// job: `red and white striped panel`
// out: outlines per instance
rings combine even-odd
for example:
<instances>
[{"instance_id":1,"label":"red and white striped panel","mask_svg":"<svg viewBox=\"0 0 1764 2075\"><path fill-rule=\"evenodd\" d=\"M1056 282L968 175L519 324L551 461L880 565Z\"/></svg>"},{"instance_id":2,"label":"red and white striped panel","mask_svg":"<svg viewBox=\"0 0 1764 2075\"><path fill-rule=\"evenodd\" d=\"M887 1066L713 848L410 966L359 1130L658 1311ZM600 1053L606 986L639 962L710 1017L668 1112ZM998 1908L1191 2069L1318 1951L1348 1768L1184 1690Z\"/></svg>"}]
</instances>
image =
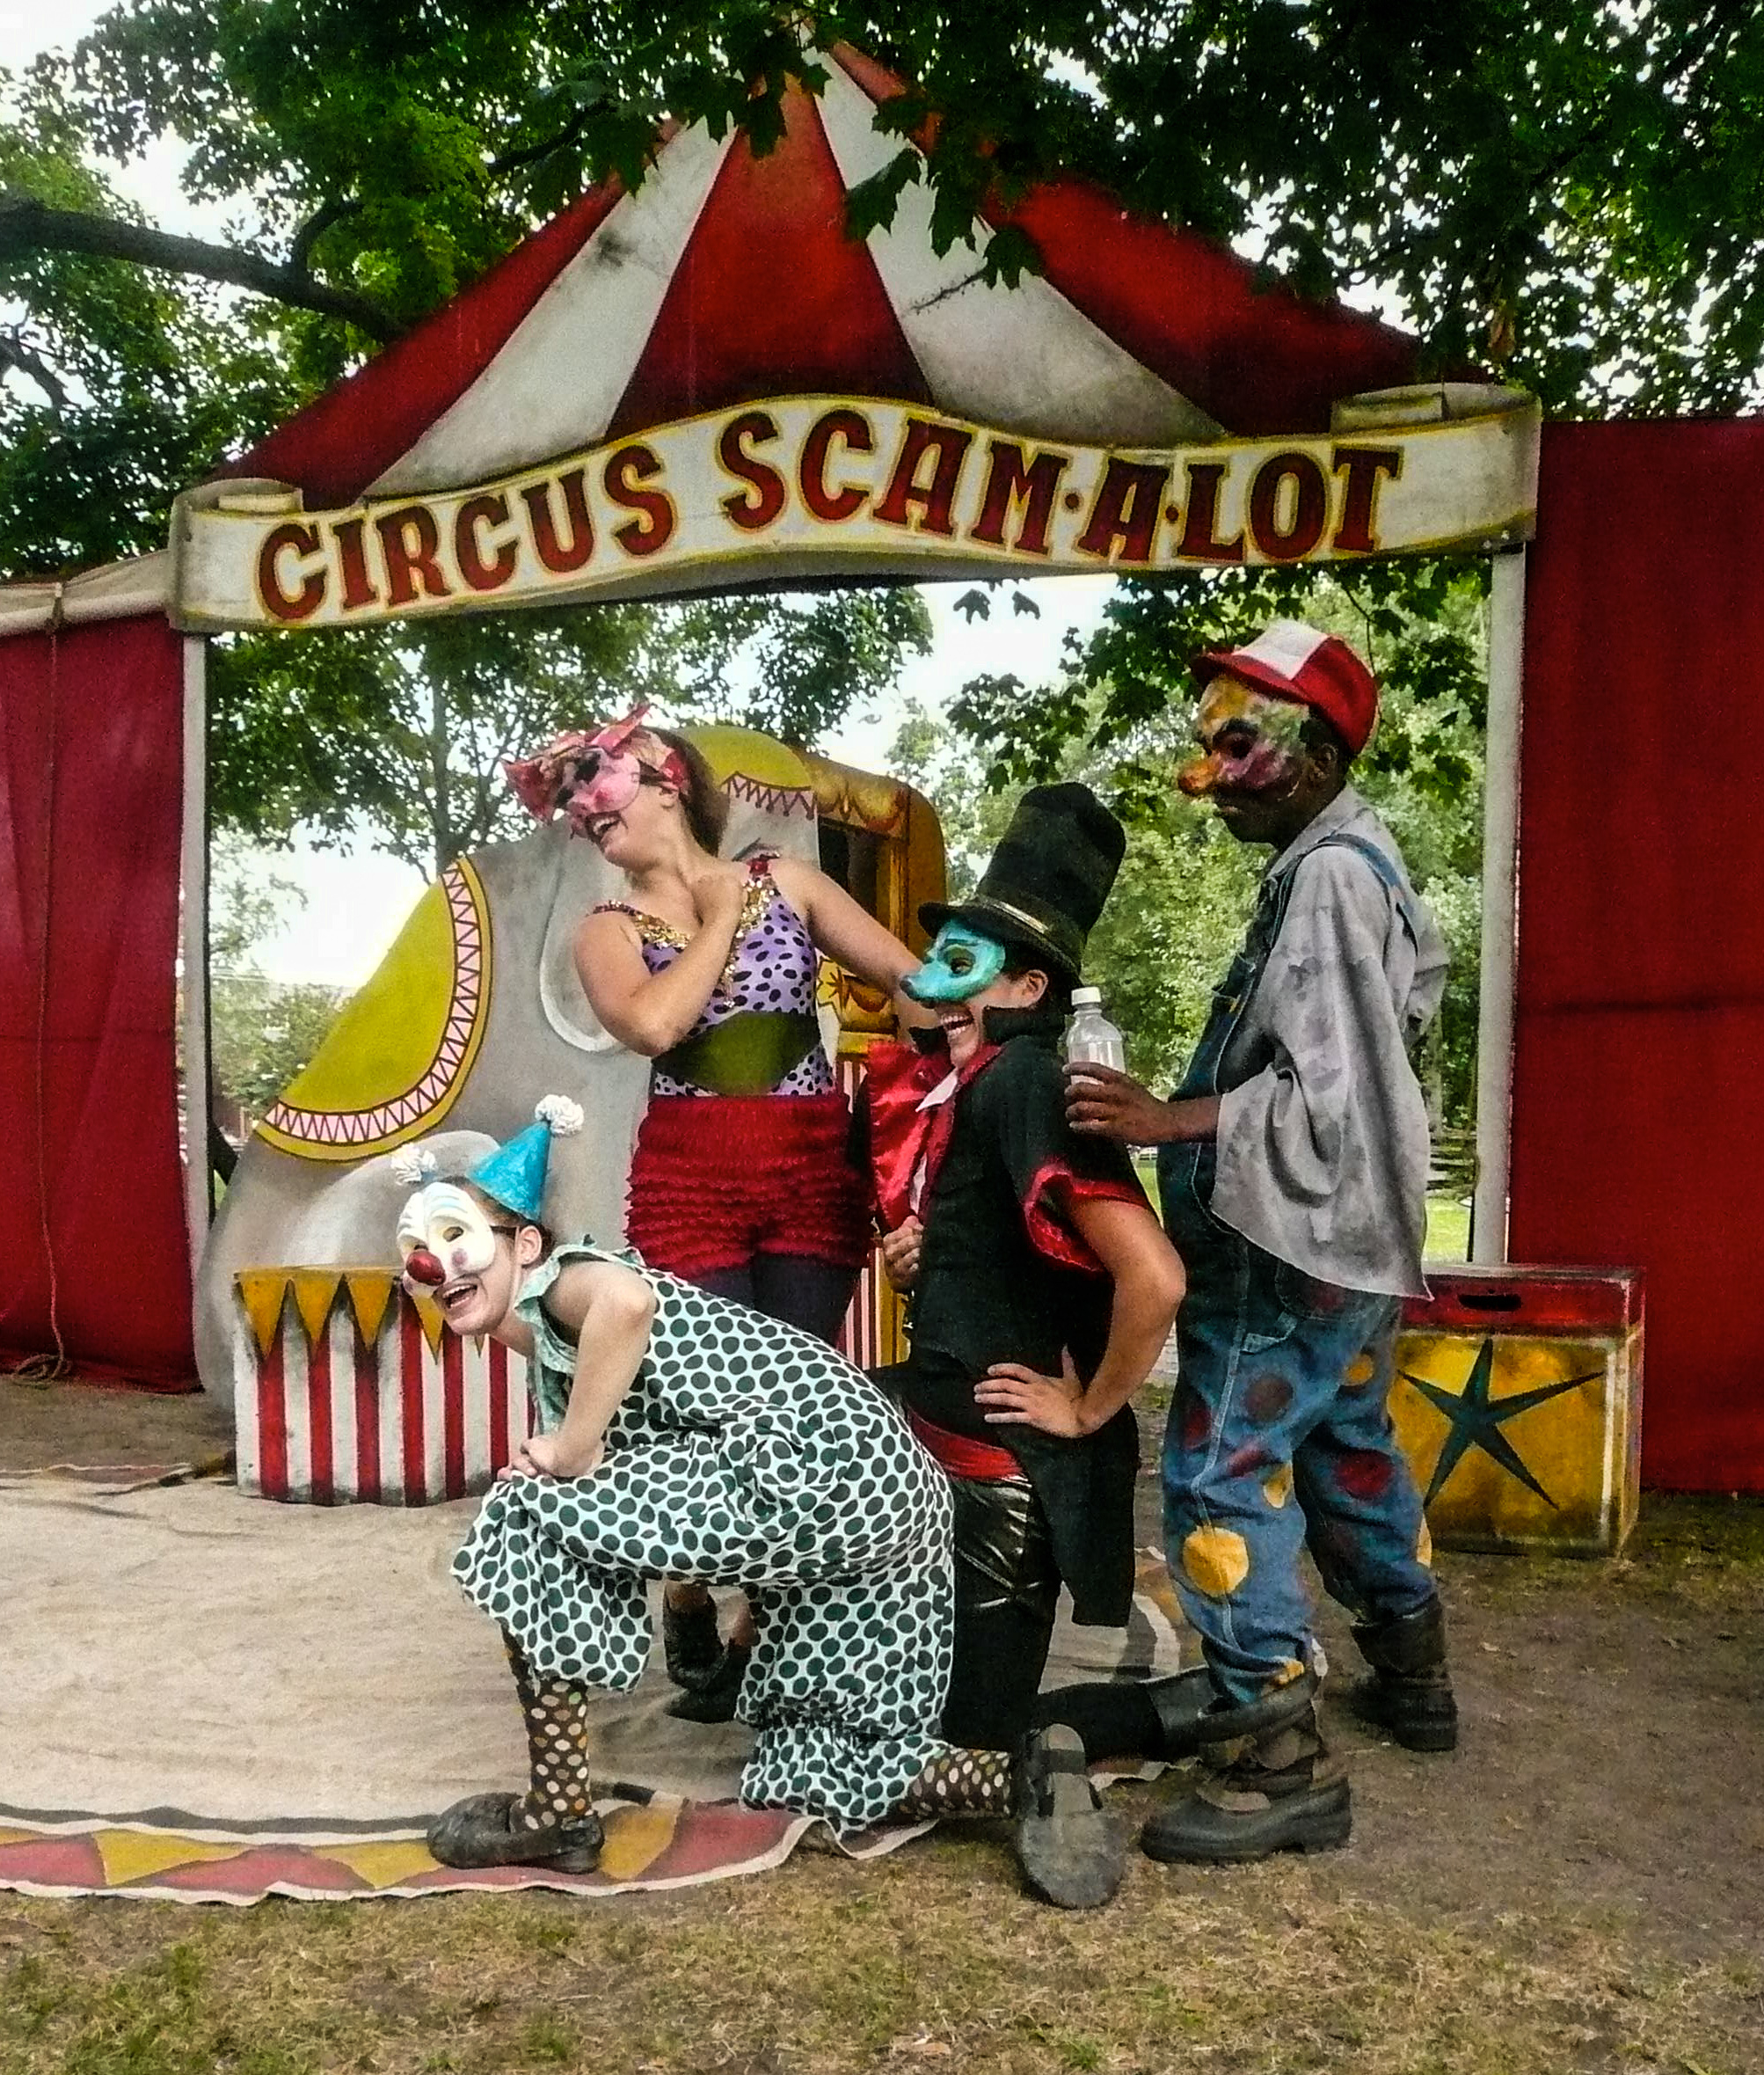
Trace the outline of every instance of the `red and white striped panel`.
<instances>
[{"instance_id":1,"label":"red and white striped panel","mask_svg":"<svg viewBox=\"0 0 1764 2075\"><path fill-rule=\"evenodd\" d=\"M899 1361L903 1351L898 1325L899 1302L882 1271L879 1246L874 1247L864 1268L836 1345L858 1368L872 1369ZM835 1063L840 1085L855 1104L864 1077L863 1056L841 1055Z\"/></svg>"},{"instance_id":2,"label":"red and white striped panel","mask_svg":"<svg viewBox=\"0 0 1764 2075\"><path fill-rule=\"evenodd\" d=\"M396 1291L372 1344L364 1340L348 1301L333 1303L316 1336L310 1337L295 1303L285 1304L265 1350L242 1306L236 1325L235 1357L237 1478L241 1488L266 1498L321 1504L358 1501L399 1506L423 1505L483 1492L535 1424L523 1360L492 1340L464 1341L443 1326L433 1348L410 1297Z\"/></svg>"}]
</instances>

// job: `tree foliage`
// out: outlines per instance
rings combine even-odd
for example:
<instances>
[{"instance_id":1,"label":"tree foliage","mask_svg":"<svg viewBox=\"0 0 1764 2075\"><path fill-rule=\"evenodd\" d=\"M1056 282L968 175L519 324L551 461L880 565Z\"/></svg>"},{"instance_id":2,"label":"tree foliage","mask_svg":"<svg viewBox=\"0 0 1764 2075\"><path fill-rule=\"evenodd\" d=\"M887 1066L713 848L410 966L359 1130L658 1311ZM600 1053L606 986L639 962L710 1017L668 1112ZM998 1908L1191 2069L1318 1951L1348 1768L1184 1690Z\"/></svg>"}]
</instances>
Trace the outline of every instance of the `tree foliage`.
<instances>
[{"instance_id":1,"label":"tree foliage","mask_svg":"<svg viewBox=\"0 0 1764 2075\"><path fill-rule=\"evenodd\" d=\"M214 646L211 666L210 793L217 822L268 844L285 842L297 826L334 841L365 822L383 849L434 873L463 852L528 825L499 774L503 758L528 750L558 729L617 716L645 699L675 720L731 720L805 745L891 681L904 652L928 645L927 617L917 592L826 593L810 600L694 601L670 606L618 604L550 613L463 615L322 633L242 635Z\"/></svg>"},{"instance_id":2,"label":"tree foliage","mask_svg":"<svg viewBox=\"0 0 1764 2075\"><path fill-rule=\"evenodd\" d=\"M937 805L951 854L951 883L966 891L1003 830L1021 785L1075 776L1097 787L1128 822L1128 851L1108 907L1091 939L1086 966L1126 1032L1132 1069L1155 1085L1173 1079L1200 1034L1213 991L1247 922L1266 853L1237 844L1208 807L1181 796L1172 783L1174 769L1192 753L1190 656L1256 632L1278 611L1301 603L1306 617L1353 639L1378 669L1385 690L1380 728L1352 776L1396 833L1416 883L1444 931L1453 961L1446 1001L1423 1068L1440 1121L1464 1128L1473 1118L1480 922L1482 747L1486 680L1483 566L1439 562L1412 566L1412 583L1312 581L1299 601L1291 578L1239 572L1194 586L1121 586L1094 638L1073 644L1060 681L1031 689L1011 680L984 680L964 691L952 725L915 710L893 746L895 764Z\"/></svg>"},{"instance_id":3,"label":"tree foliage","mask_svg":"<svg viewBox=\"0 0 1764 2075\"><path fill-rule=\"evenodd\" d=\"M856 198L859 229L886 217L907 181L929 181L940 248L970 237L978 203L1065 164L1104 178L1137 206L1223 237L1250 237L1271 263L1315 291L1376 285L1447 362L1492 354L1558 409L1731 409L1754 392L1764 318L1764 36L1753 0L1489 0L1398 12L1359 0L1053 0L1029 11L1009 0L855 4L827 0L812 18L820 47L845 39L889 62L913 84L878 119L904 152ZM799 10L740 0L558 0L542 10L507 0L428 0L420 7L369 7L359 0L123 0L81 48L64 84L91 139L121 157L169 135L192 146L192 192L227 202L249 198L260 243L404 322L434 307L592 177L640 178L656 125L666 117L745 128L762 150L779 134L778 96L793 77L820 86ZM341 327L317 318L292 326L311 381L353 347ZM991 237L988 269L1012 275L1035 258L1010 225ZM903 150L915 135L929 146L924 164Z\"/></svg>"}]
</instances>

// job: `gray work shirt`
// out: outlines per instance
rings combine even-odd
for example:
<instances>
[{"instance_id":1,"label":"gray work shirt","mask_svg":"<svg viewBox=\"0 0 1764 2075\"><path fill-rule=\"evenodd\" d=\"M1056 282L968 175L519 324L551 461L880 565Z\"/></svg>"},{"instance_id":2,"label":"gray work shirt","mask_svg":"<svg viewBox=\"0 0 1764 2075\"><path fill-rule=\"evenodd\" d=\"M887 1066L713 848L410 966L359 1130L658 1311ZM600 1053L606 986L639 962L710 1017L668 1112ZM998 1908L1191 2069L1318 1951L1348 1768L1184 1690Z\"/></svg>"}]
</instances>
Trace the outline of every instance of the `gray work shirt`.
<instances>
[{"instance_id":1,"label":"gray work shirt","mask_svg":"<svg viewBox=\"0 0 1764 2075\"><path fill-rule=\"evenodd\" d=\"M1359 794L1346 787L1272 863L1270 876L1291 870L1294 881L1279 932L1221 1062L1214 1214L1264 1250L1318 1280L1359 1291L1422 1295L1429 1131L1424 1100L1409 1054L1438 1010L1446 981L1447 951L1431 914L1412 888L1393 835ZM1400 887L1389 888L1363 855L1324 838L1346 833L1377 848L1394 866Z\"/></svg>"}]
</instances>

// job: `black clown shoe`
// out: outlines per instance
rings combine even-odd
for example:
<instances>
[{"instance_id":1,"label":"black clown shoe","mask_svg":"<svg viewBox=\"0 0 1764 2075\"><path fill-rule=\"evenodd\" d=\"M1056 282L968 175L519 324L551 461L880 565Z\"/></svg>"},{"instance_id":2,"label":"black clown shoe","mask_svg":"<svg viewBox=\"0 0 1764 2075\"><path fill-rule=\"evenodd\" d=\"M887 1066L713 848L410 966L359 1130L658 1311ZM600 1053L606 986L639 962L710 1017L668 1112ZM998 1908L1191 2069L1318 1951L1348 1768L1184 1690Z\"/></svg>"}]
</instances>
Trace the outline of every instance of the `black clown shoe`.
<instances>
[{"instance_id":1,"label":"black clown shoe","mask_svg":"<svg viewBox=\"0 0 1764 2075\"><path fill-rule=\"evenodd\" d=\"M468 1796L450 1806L429 1827L426 1841L430 1854L439 1864L459 1870L509 1866L539 1866L567 1874L587 1874L596 1869L604 1839L602 1825L591 1811L581 1823L531 1829L515 1818L524 1797L514 1794L499 1793Z\"/></svg>"},{"instance_id":2,"label":"black clown shoe","mask_svg":"<svg viewBox=\"0 0 1764 2075\"><path fill-rule=\"evenodd\" d=\"M1105 1811L1087 1772L1082 1742L1075 1729L1058 1723L1032 1733L1017 1750L1013 1766L1017 1812L1012 1832L1015 1852L1030 1892L1053 1906L1072 1910L1098 1909L1114 1898L1125 1874L1126 1853L1121 1830Z\"/></svg>"}]
</instances>

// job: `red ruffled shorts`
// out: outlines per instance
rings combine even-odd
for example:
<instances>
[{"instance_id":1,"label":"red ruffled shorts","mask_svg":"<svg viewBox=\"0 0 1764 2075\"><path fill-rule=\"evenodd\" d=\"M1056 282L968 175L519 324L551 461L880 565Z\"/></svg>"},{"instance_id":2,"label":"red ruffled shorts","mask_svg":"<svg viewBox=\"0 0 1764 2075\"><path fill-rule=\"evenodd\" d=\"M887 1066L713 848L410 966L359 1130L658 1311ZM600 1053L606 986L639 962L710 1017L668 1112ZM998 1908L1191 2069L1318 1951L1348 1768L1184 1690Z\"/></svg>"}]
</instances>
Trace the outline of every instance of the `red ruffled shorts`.
<instances>
[{"instance_id":1,"label":"red ruffled shorts","mask_svg":"<svg viewBox=\"0 0 1764 2075\"><path fill-rule=\"evenodd\" d=\"M652 1097L640 1129L630 1172L627 1238L650 1266L687 1279L743 1265L760 1254L795 1255L856 1268L868 1258L871 1239L868 1181L851 1158L849 1104L842 1092L814 1096Z\"/></svg>"}]
</instances>

